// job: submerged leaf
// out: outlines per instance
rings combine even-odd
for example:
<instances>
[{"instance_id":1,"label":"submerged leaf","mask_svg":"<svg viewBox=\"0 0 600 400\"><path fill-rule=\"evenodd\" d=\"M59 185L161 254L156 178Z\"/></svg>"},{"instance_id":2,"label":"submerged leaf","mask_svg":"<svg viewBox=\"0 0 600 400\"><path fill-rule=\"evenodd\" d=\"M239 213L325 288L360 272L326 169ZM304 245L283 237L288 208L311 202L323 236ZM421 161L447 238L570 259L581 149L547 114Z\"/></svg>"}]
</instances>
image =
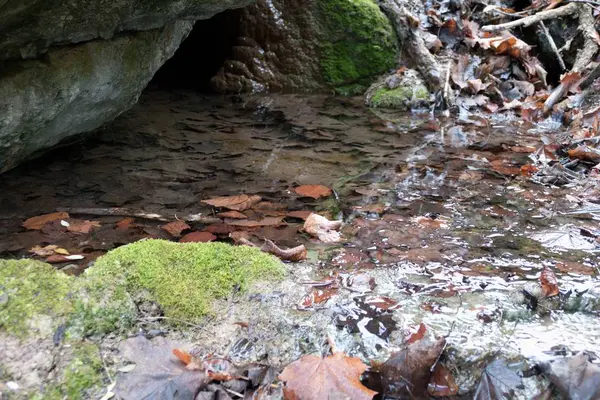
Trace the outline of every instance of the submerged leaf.
<instances>
[{"instance_id":1,"label":"submerged leaf","mask_svg":"<svg viewBox=\"0 0 600 400\"><path fill-rule=\"evenodd\" d=\"M177 237L181 236L182 231L190 229L189 225L183 221L174 221L161 226L162 229L166 231L172 236Z\"/></svg>"},{"instance_id":2,"label":"submerged leaf","mask_svg":"<svg viewBox=\"0 0 600 400\"><path fill-rule=\"evenodd\" d=\"M263 199L261 197L256 195L250 196L243 194L242 195L230 196L218 197L206 200L201 201L214 207L225 208L241 212L250 208L261 201Z\"/></svg>"},{"instance_id":3,"label":"submerged leaf","mask_svg":"<svg viewBox=\"0 0 600 400\"><path fill-rule=\"evenodd\" d=\"M296 193L304 197L310 197L316 199L323 197L329 197L332 193L331 189L325 186L321 185L302 185L294 189Z\"/></svg>"},{"instance_id":4,"label":"submerged leaf","mask_svg":"<svg viewBox=\"0 0 600 400\"><path fill-rule=\"evenodd\" d=\"M54 213L46 214L30 218L23 222L22 226L27 229L32 230L40 230L46 223L58 220L67 219L69 218L69 214L65 212L56 212Z\"/></svg>"}]
</instances>

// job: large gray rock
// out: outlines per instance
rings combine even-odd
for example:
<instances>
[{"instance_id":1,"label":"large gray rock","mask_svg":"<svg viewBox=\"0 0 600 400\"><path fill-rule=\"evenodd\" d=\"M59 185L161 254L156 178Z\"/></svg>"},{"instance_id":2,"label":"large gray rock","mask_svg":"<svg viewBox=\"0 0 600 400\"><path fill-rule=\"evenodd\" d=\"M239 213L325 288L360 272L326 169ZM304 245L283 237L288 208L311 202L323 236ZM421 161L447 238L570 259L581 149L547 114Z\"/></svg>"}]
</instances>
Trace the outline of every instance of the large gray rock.
<instances>
[{"instance_id":1,"label":"large gray rock","mask_svg":"<svg viewBox=\"0 0 600 400\"><path fill-rule=\"evenodd\" d=\"M111 40L95 40L78 45L51 49L43 60L32 60L16 62L0 79L0 166L0 172L7 170L37 151L54 145L66 137L98 128L132 106L157 70L175 51L192 27L193 21L180 21L169 24L163 28L123 35Z\"/></svg>"},{"instance_id":2,"label":"large gray rock","mask_svg":"<svg viewBox=\"0 0 600 400\"><path fill-rule=\"evenodd\" d=\"M108 39L121 32L127 32L156 29L178 20L196 20L207 19L224 10L249 5L254 0L0 0L0 59L23 58L33 58L55 45L77 43L99 38Z\"/></svg>"}]
</instances>

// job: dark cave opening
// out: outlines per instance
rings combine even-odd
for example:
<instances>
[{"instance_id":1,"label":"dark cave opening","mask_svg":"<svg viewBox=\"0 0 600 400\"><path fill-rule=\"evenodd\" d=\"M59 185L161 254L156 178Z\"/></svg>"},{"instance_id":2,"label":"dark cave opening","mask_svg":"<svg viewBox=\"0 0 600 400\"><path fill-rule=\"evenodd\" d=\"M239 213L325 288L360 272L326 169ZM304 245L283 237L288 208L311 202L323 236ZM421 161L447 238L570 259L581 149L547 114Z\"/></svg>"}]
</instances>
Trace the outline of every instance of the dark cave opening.
<instances>
[{"instance_id":1,"label":"dark cave opening","mask_svg":"<svg viewBox=\"0 0 600 400\"><path fill-rule=\"evenodd\" d=\"M230 10L218 14L207 20L197 21L189 35L182 43L172 58L167 61L157 72L150 83L153 87L161 89L190 89L203 92L213 92L210 81L217 73L231 53L238 35L239 27L239 10Z\"/></svg>"}]
</instances>

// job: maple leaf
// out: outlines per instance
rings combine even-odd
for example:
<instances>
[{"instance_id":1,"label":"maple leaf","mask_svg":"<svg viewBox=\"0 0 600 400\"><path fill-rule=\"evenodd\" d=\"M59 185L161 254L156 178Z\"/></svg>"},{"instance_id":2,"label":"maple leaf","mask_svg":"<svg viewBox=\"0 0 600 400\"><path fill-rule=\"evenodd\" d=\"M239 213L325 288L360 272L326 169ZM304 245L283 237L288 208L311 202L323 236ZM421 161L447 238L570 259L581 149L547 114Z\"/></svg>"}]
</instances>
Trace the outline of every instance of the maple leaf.
<instances>
[{"instance_id":1,"label":"maple leaf","mask_svg":"<svg viewBox=\"0 0 600 400\"><path fill-rule=\"evenodd\" d=\"M278 377L287 384L284 390L285 398L293 399L314 400L333 398L347 398L355 400L370 400L377 392L371 390L360 383L360 377L368 367L358 358L349 357L341 352L325 358L313 355L306 355L288 365Z\"/></svg>"},{"instance_id":2,"label":"maple leaf","mask_svg":"<svg viewBox=\"0 0 600 400\"><path fill-rule=\"evenodd\" d=\"M211 380L202 371L188 368L172 354L172 349L180 349L186 346L161 337L157 337L151 341L143 336L136 336L121 343L119 349L124 358L128 361L136 364L133 371L119 375L114 391L118 398L125 400L152 399L193 399L198 390Z\"/></svg>"},{"instance_id":3,"label":"maple leaf","mask_svg":"<svg viewBox=\"0 0 600 400\"><path fill-rule=\"evenodd\" d=\"M332 190L326 186L320 185L301 185L294 189L296 193L304 197L310 197L316 199L323 197L327 197L332 194Z\"/></svg>"},{"instance_id":4,"label":"maple leaf","mask_svg":"<svg viewBox=\"0 0 600 400\"><path fill-rule=\"evenodd\" d=\"M177 237L181 236L181 232L185 230L191 229L189 225L183 221L174 221L161 226L162 229L166 231L172 236Z\"/></svg>"},{"instance_id":5,"label":"maple leaf","mask_svg":"<svg viewBox=\"0 0 600 400\"><path fill-rule=\"evenodd\" d=\"M182 238L178 241L182 243L189 242L208 242L216 240L217 238L215 235L210 232L202 231L197 231L186 234Z\"/></svg>"},{"instance_id":6,"label":"maple leaf","mask_svg":"<svg viewBox=\"0 0 600 400\"><path fill-rule=\"evenodd\" d=\"M552 270L546 267L542 272L539 279L544 297L548 297L555 296L559 294L558 280Z\"/></svg>"},{"instance_id":7,"label":"maple leaf","mask_svg":"<svg viewBox=\"0 0 600 400\"><path fill-rule=\"evenodd\" d=\"M341 227L343 221L331 221L324 217L313 213L306 220L303 227L304 231L312 236L317 238L323 242L328 243L335 243L341 241L341 235L338 231Z\"/></svg>"},{"instance_id":8,"label":"maple leaf","mask_svg":"<svg viewBox=\"0 0 600 400\"><path fill-rule=\"evenodd\" d=\"M74 220L69 223L69 226L66 227L69 232L87 234L93 229L101 226L99 221L91 221L87 220L83 221L78 220Z\"/></svg>"},{"instance_id":9,"label":"maple leaf","mask_svg":"<svg viewBox=\"0 0 600 400\"><path fill-rule=\"evenodd\" d=\"M65 212L56 212L54 213L46 214L30 218L23 222L22 226L27 229L32 230L41 230L46 223L58 220L67 219L69 218L69 214Z\"/></svg>"},{"instance_id":10,"label":"maple leaf","mask_svg":"<svg viewBox=\"0 0 600 400\"><path fill-rule=\"evenodd\" d=\"M240 211L240 212L249 209L262 200L260 196L255 195L249 196L245 194L240 195L219 197L206 200L202 200L203 203L208 204L214 207L222 208L226 208L231 210Z\"/></svg>"}]
</instances>

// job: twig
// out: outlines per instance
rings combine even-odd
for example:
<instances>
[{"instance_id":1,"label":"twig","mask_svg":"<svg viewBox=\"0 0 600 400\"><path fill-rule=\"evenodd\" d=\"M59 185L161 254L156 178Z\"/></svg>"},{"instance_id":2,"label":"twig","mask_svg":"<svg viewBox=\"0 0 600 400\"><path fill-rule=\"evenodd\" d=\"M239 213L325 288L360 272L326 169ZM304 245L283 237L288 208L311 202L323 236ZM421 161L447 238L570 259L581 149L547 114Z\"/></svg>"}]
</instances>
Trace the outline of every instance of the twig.
<instances>
[{"instance_id":1,"label":"twig","mask_svg":"<svg viewBox=\"0 0 600 400\"><path fill-rule=\"evenodd\" d=\"M150 213L146 213L142 211L129 208L111 207L113 208L57 208L57 211L62 212L67 212L71 214L78 214L100 216L111 216L134 217L143 219L163 221L170 221L174 219L179 219L188 222L197 222L207 224L217 223L221 222L221 219L212 217L203 216L200 214L191 214L184 217L178 217L175 214L173 219L159 214Z\"/></svg>"},{"instance_id":2,"label":"twig","mask_svg":"<svg viewBox=\"0 0 600 400\"><path fill-rule=\"evenodd\" d=\"M558 62L561 69L561 71L565 71L566 67L563 59L559 51L553 38L542 20L539 24L547 39L550 46L556 57Z\"/></svg>"},{"instance_id":3,"label":"twig","mask_svg":"<svg viewBox=\"0 0 600 400\"><path fill-rule=\"evenodd\" d=\"M559 8L543 11L542 11L533 15L516 20L501 24L484 26L479 30L486 32L496 32L509 29L520 26L526 27L547 19L555 18L576 13L578 10L578 4L571 3Z\"/></svg>"}]
</instances>

